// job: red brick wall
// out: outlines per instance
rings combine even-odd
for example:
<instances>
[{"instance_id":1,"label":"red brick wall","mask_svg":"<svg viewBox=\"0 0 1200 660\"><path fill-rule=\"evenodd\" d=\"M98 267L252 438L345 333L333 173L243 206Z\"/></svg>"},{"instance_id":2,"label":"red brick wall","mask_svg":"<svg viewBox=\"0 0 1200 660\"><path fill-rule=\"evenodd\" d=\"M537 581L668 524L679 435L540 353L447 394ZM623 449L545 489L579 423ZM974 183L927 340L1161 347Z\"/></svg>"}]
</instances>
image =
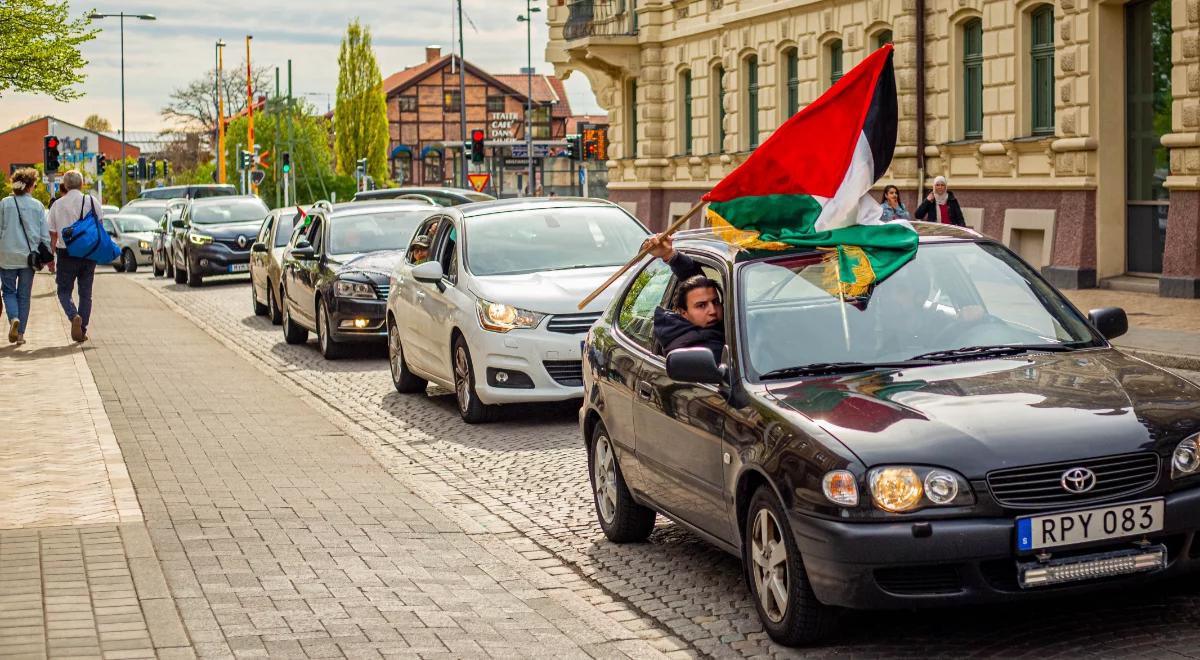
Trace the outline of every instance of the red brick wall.
<instances>
[{"instance_id":1,"label":"red brick wall","mask_svg":"<svg viewBox=\"0 0 1200 660\"><path fill-rule=\"evenodd\" d=\"M6 176L11 173L13 164L32 164L42 162L43 137L47 134L48 124L46 118L0 134L0 169Z\"/></svg>"}]
</instances>

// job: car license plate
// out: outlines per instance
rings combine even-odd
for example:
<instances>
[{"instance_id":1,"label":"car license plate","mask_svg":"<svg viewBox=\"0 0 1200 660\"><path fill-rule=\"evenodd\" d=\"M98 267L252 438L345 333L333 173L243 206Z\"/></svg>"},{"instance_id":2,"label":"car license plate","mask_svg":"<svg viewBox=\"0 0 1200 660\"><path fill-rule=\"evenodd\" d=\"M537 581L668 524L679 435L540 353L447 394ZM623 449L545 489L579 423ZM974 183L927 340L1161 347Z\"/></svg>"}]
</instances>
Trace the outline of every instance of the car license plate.
<instances>
[{"instance_id":1,"label":"car license plate","mask_svg":"<svg viewBox=\"0 0 1200 660\"><path fill-rule=\"evenodd\" d=\"M1026 551L1136 536L1161 531L1164 525L1164 501L1160 499L1089 509L1017 518L1017 551Z\"/></svg>"},{"instance_id":2,"label":"car license plate","mask_svg":"<svg viewBox=\"0 0 1200 660\"><path fill-rule=\"evenodd\" d=\"M249 266L248 262L243 264L232 264L228 267L230 273L239 272L249 272Z\"/></svg>"}]
</instances>

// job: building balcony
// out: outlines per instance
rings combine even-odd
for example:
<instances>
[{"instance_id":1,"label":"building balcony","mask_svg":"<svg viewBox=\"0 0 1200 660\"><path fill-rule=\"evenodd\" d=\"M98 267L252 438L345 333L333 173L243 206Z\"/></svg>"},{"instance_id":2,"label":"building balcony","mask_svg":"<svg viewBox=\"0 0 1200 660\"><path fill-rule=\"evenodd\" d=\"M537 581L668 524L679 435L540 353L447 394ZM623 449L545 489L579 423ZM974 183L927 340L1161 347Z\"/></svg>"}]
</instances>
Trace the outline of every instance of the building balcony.
<instances>
[{"instance_id":1,"label":"building balcony","mask_svg":"<svg viewBox=\"0 0 1200 660\"><path fill-rule=\"evenodd\" d=\"M594 37L611 37L636 36L638 30L636 10L636 0L571 0L568 6L568 16L563 29L564 38L567 42Z\"/></svg>"}]
</instances>

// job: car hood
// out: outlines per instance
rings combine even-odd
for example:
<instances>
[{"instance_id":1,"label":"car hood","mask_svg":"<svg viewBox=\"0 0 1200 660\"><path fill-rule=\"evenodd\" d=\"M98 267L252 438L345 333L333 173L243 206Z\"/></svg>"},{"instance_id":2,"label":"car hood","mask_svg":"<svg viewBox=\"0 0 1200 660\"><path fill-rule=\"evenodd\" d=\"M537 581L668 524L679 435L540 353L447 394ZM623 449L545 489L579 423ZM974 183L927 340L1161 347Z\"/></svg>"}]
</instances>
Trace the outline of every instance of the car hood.
<instances>
[{"instance_id":1,"label":"car hood","mask_svg":"<svg viewBox=\"0 0 1200 660\"><path fill-rule=\"evenodd\" d=\"M210 236L216 239L235 239L239 236L246 236L248 246L253 243L262 224L261 220L247 222L224 224L199 224L191 226L191 231Z\"/></svg>"},{"instance_id":2,"label":"car hood","mask_svg":"<svg viewBox=\"0 0 1200 660\"><path fill-rule=\"evenodd\" d=\"M476 295L489 301L506 304L536 312L551 314L581 313L577 306L580 301L594 290L616 271L619 267L604 267L558 270L515 275L475 276L470 287ZM603 292L582 311L589 312L601 312L620 288L619 283L614 283Z\"/></svg>"},{"instance_id":3,"label":"car hood","mask_svg":"<svg viewBox=\"0 0 1200 660\"><path fill-rule=\"evenodd\" d=\"M405 250L382 250L374 252L334 255L330 257L328 263L330 268L339 275L354 273L361 273L377 281L386 282L395 267L404 258Z\"/></svg>"},{"instance_id":4,"label":"car hood","mask_svg":"<svg viewBox=\"0 0 1200 660\"><path fill-rule=\"evenodd\" d=\"M937 465L956 469L969 478L982 478L988 471L1008 467L1069 460L1170 447L1200 427L1200 387L1170 373L1111 349L1093 350L952 363L942 365L822 378L767 386L770 394L785 406L809 418L839 440L868 466L890 463Z\"/></svg>"}]
</instances>

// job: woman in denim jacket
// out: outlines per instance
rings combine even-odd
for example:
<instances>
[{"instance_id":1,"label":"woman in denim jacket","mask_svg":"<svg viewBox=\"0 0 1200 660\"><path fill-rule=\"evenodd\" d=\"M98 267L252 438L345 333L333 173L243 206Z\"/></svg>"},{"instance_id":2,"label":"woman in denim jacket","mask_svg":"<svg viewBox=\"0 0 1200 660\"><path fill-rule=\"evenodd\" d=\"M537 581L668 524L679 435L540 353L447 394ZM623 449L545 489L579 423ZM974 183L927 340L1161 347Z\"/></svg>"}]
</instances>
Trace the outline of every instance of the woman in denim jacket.
<instances>
[{"instance_id":1,"label":"woman in denim jacket","mask_svg":"<svg viewBox=\"0 0 1200 660\"><path fill-rule=\"evenodd\" d=\"M0 200L0 280L5 307L9 320L8 342L20 345L25 343L24 336L29 315L34 271L29 265L29 254L37 250L39 243L49 244L49 233L45 210L41 203L29 194L36 184L39 175L35 169L27 168L16 171L12 177L13 195Z\"/></svg>"},{"instance_id":2,"label":"woman in denim jacket","mask_svg":"<svg viewBox=\"0 0 1200 660\"><path fill-rule=\"evenodd\" d=\"M898 220L906 220L911 221L912 217L901 201L899 195L898 188L894 185L889 184L885 187L881 203L883 210L882 221L886 223Z\"/></svg>"}]
</instances>

